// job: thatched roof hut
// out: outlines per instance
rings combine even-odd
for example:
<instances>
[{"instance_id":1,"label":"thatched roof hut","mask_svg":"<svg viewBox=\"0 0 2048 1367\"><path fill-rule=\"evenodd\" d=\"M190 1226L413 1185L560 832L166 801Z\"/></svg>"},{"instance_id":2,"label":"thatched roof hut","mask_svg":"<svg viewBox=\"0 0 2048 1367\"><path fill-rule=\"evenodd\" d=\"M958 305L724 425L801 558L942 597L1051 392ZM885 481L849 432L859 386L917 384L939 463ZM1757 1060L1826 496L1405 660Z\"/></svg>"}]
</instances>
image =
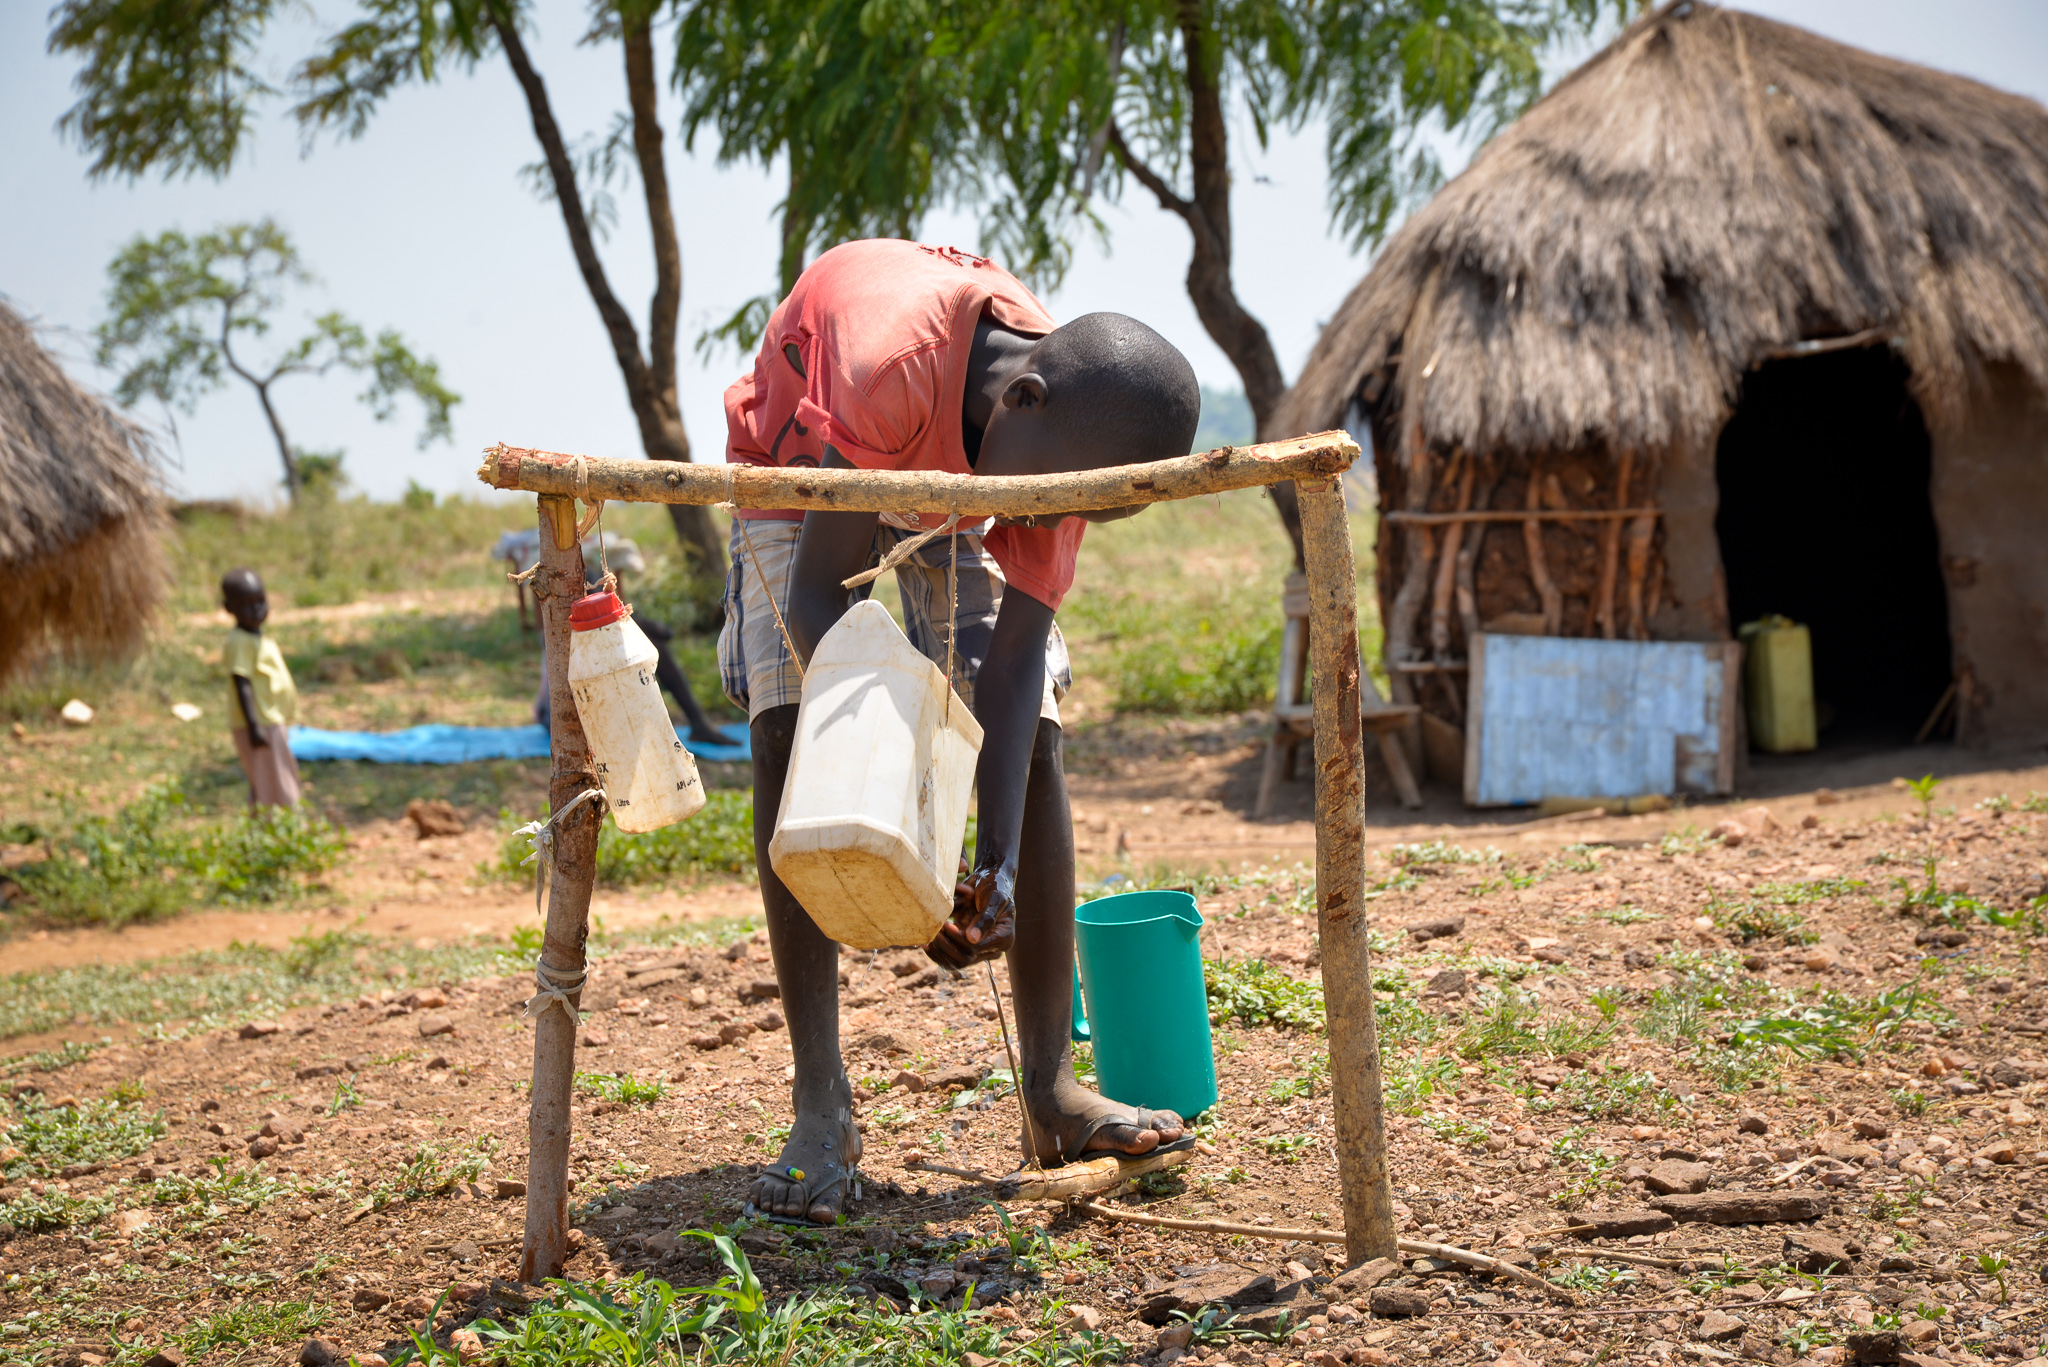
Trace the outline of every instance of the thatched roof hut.
<instances>
[{"instance_id":1,"label":"thatched roof hut","mask_svg":"<svg viewBox=\"0 0 2048 1367\"><path fill-rule=\"evenodd\" d=\"M2030 100L1731 10L1680 0L1636 22L1505 131L1396 233L1326 329L1267 437L1369 421L1385 517L1379 577L1395 691L1448 723L1462 720L1466 643L1485 631L1686 641L1727 640L1737 624L1774 612L1812 624L1817 694L1850 732L1913 735L1940 699L1949 728L1970 742L2048 738L2048 293L2048 111ZM1461 510L1529 510L1534 520L1490 523L1417 517Z\"/></svg>"},{"instance_id":2,"label":"thatched roof hut","mask_svg":"<svg viewBox=\"0 0 2048 1367\"><path fill-rule=\"evenodd\" d=\"M142 429L70 379L21 317L0 301L0 574L8 587L0 596L0 679L51 644L92 658L115 655L139 644L164 593L166 579L162 540L166 507L152 445Z\"/></svg>"}]
</instances>

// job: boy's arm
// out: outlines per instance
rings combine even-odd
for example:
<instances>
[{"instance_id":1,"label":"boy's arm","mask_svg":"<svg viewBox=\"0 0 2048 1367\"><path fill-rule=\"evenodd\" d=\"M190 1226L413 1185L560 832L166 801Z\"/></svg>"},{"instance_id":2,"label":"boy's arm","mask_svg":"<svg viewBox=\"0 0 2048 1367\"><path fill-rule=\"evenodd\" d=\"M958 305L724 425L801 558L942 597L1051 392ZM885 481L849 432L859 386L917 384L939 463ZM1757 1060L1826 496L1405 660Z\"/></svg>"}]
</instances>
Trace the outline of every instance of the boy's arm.
<instances>
[{"instance_id":1,"label":"boy's arm","mask_svg":"<svg viewBox=\"0 0 2048 1367\"><path fill-rule=\"evenodd\" d=\"M844 580L860 572L866 565L879 515L873 512L811 512L805 514L792 567L786 623L794 646L806 666L819 641L850 607L850 592L841 586ZM827 468L851 469L855 467L828 444L823 465Z\"/></svg>"},{"instance_id":2,"label":"boy's arm","mask_svg":"<svg viewBox=\"0 0 2048 1367\"><path fill-rule=\"evenodd\" d=\"M233 676L235 692L252 745L259 747L267 746L268 742L255 716L255 706L252 681L248 676L237 674Z\"/></svg>"},{"instance_id":3,"label":"boy's arm","mask_svg":"<svg viewBox=\"0 0 2048 1367\"><path fill-rule=\"evenodd\" d=\"M975 679L975 713L985 732L976 772L978 815L975 866L962 891L971 896L971 905L957 905L954 917L926 949L931 958L956 970L1007 952L1015 938L1014 901L1021 830L1029 773L1045 687L1045 650L1055 612L1017 588L1004 592L988 654Z\"/></svg>"}]
</instances>

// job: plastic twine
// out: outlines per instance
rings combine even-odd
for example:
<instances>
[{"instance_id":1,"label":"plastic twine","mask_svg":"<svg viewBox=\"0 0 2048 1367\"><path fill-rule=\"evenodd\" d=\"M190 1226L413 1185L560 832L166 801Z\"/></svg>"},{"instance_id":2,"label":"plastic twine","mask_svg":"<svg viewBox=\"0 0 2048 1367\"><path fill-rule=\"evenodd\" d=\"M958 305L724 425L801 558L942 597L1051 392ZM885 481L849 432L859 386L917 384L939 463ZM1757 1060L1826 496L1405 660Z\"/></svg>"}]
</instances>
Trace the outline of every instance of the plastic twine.
<instances>
[{"instance_id":1,"label":"plastic twine","mask_svg":"<svg viewBox=\"0 0 2048 1367\"><path fill-rule=\"evenodd\" d=\"M543 860L542 855L551 855L555 824L592 798L602 798L602 789L590 787L544 821L533 821L515 830L514 835L528 837L532 849L521 862L521 867L537 861L535 889L537 916L541 914L546 875L552 860Z\"/></svg>"},{"instance_id":2,"label":"plastic twine","mask_svg":"<svg viewBox=\"0 0 2048 1367\"><path fill-rule=\"evenodd\" d=\"M578 1011L571 995L580 992L587 978L587 972L581 969L558 972L549 968L542 959L537 959L535 966L536 995L527 1002L522 1017L526 1021L536 1021L557 1005L568 1018L572 1027L579 1022Z\"/></svg>"}]
</instances>

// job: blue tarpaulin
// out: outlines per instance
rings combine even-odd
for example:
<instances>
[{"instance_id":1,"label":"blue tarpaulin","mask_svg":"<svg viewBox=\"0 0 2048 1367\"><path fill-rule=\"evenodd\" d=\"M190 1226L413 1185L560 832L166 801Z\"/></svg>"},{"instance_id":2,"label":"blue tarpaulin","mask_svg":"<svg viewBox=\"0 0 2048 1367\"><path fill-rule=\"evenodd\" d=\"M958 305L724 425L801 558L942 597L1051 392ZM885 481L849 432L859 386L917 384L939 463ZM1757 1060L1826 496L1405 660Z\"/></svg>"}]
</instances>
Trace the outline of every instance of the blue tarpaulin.
<instances>
[{"instance_id":1,"label":"blue tarpaulin","mask_svg":"<svg viewBox=\"0 0 2048 1367\"><path fill-rule=\"evenodd\" d=\"M393 732L346 732L294 726L290 732L290 749L299 761L353 760L393 764L446 764L498 759L545 758L550 752L548 730L537 724L513 727L468 727L432 723ZM745 726L734 724L723 728L733 744L715 745L693 741L679 729L678 735L692 754L709 761L746 761L751 759L750 734Z\"/></svg>"}]
</instances>

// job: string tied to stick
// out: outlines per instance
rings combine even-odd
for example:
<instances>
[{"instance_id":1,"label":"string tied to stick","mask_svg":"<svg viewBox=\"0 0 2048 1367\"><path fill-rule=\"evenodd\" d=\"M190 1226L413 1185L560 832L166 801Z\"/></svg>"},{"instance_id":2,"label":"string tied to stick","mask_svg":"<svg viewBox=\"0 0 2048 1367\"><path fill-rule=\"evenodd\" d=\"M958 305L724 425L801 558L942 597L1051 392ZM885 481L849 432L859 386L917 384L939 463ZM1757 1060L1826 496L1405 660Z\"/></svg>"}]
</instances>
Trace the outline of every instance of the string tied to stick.
<instances>
[{"instance_id":1,"label":"string tied to stick","mask_svg":"<svg viewBox=\"0 0 2048 1367\"><path fill-rule=\"evenodd\" d=\"M579 1022L577 1006L573 998L582 989L587 977L586 969L556 970L549 967L543 958L537 958L535 968L536 995L526 1003L522 1018L526 1021L537 1021L549 1010L558 1006L573 1026Z\"/></svg>"},{"instance_id":2,"label":"string tied to stick","mask_svg":"<svg viewBox=\"0 0 2048 1367\"><path fill-rule=\"evenodd\" d=\"M514 831L514 835L528 838L531 850L519 865L536 864L535 894L537 916L541 913L547 873L551 865L551 854L556 824L590 800L603 798L602 789L593 787L585 790L545 820L530 822Z\"/></svg>"}]
</instances>

